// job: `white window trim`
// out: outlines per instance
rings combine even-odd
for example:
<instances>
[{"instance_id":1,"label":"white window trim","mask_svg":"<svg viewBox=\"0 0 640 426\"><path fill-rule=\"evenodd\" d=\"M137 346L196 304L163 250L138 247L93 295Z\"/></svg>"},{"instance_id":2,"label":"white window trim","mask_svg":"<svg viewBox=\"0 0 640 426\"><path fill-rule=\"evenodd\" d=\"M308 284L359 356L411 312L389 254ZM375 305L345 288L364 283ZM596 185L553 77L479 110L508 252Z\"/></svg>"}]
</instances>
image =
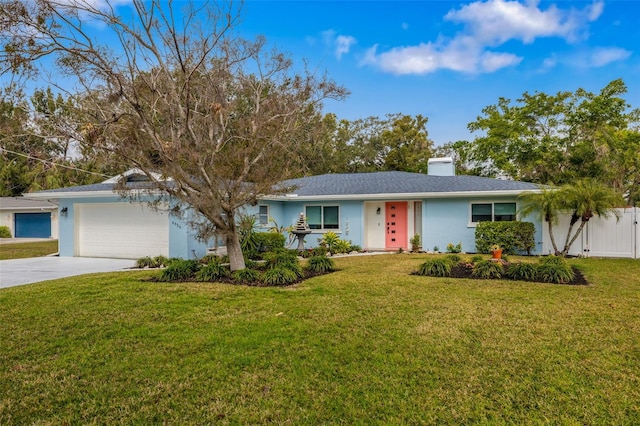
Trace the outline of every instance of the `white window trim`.
<instances>
[{"instance_id":1,"label":"white window trim","mask_svg":"<svg viewBox=\"0 0 640 426\"><path fill-rule=\"evenodd\" d=\"M491 204L491 214L492 218L491 222L495 222L495 216L494 207L496 203L500 204L504 203L515 204L516 208L516 220L519 220L518 211L518 205L516 201L505 201L497 200L499 201L491 200L492 201L484 200L469 201L468 214L468 227L472 227L475 228L480 222L472 222L472 205L477 204Z\"/></svg>"},{"instance_id":2,"label":"white window trim","mask_svg":"<svg viewBox=\"0 0 640 426\"><path fill-rule=\"evenodd\" d=\"M322 224L320 229L311 229L312 233L322 233L333 232L337 234L341 234L341 204L305 204L304 209L305 217L307 212L307 207L321 207ZM324 207L338 207L338 228L333 229L329 228L324 228Z\"/></svg>"},{"instance_id":3,"label":"white window trim","mask_svg":"<svg viewBox=\"0 0 640 426\"><path fill-rule=\"evenodd\" d=\"M270 205L266 204L259 204L258 207L258 212L256 213L256 217L258 221L258 227L264 228L268 228L270 225ZM260 207L264 207L263 206L267 208L267 220L265 224L261 223L260 218L262 216L260 213Z\"/></svg>"}]
</instances>

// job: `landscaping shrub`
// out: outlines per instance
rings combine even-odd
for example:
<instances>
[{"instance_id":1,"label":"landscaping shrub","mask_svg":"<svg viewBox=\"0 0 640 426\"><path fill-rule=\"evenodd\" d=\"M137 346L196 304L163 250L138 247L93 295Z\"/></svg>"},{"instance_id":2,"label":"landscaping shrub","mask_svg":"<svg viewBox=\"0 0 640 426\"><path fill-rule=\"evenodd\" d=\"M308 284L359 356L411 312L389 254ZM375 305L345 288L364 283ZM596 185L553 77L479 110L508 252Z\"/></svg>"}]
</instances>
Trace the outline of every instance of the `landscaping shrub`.
<instances>
[{"instance_id":1,"label":"landscaping shrub","mask_svg":"<svg viewBox=\"0 0 640 426\"><path fill-rule=\"evenodd\" d=\"M481 253L489 253L492 245L498 245L503 248L504 254L515 254L518 252L525 252L529 255L535 246L535 242L534 238L535 230L534 224L529 222L509 221L502 222L481 222L477 224L475 232L475 238L476 250Z\"/></svg>"},{"instance_id":2,"label":"landscaping shrub","mask_svg":"<svg viewBox=\"0 0 640 426\"><path fill-rule=\"evenodd\" d=\"M419 234L415 234L410 240L411 248L411 252L412 252L416 253L420 251L421 247L421 237Z\"/></svg>"},{"instance_id":3,"label":"landscaping shrub","mask_svg":"<svg viewBox=\"0 0 640 426\"><path fill-rule=\"evenodd\" d=\"M274 268L278 266L298 265L298 261L296 252L285 249L278 249L264 254L262 258L266 261L267 268Z\"/></svg>"},{"instance_id":4,"label":"landscaping shrub","mask_svg":"<svg viewBox=\"0 0 640 426\"><path fill-rule=\"evenodd\" d=\"M166 257L162 255L159 255L153 258L153 259L156 264L157 264L157 267L166 267L169 263L170 260Z\"/></svg>"},{"instance_id":5,"label":"landscaping shrub","mask_svg":"<svg viewBox=\"0 0 640 426\"><path fill-rule=\"evenodd\" d=\"M543 282L564 284L572 281L575 275L573 271L566 261L562 258L554 256L550 256L541 258L537 266L537 278Z\"/></svg>"},{"instance_id":6,"label":"landscaping shrub","mask_svg":"<svg viewBox=\"0 0 640 426\"><path fill-rule=\"evenodd\" d=\"M478 262L473 266L472 273L472 277L480 279L498 279L502 277L504 273L504 269L503 265L499 262L494 262L487 260L483 260Z\"/></svg>"},{"instance_id":7,"label":"landscaping shrub","mask_svg":"<svg viewBox=\"0 0 640 426\"><path fill-rule=\"evenodd\" d=\"M351 242L346 240L340 239L335 242L332 253L344 254L342 253L349 253L351 250Z\"/></svg>"},{"instance_id":8,"label":"landscaping shrub","mask_svg":"<svg viewBox=\"0 0 640 426\"><path fill-rule=\"evenodd\" d=\"M334 251L334 245L339 241L339 237L338 236L335 232L331 231L329 231L324 234L322 238L318 239L319 244L324 247L330 252L333 253Z\"/></svg>"},{"instance_id":9,"label":"landscaping shrub","mask_svg":"<svg viewBox=\"0 0 640 426\"><path fill-rule=\"evenodd\" d=\"M312 249L312 255L315 256L326 255L328 251L329 250L325 247L323 246L319 246Z\"/></svg>"},{"instance_id":10,"label":"landscaping shrub","mask_svg":"<svg viewBox=\"0 0 640 426\"><path fill-rule=\"evenodd\" d=\"M263 282L270 286L286 285L295 282L299 277L296 272L288 267L284 266L278 266L273 268L266 271L263 276Z\"/></svg>"},{"instance_id":11,"label":"landscaping shrub","mask_svg":"<svg viewBox=\"0 0 640 426\"><path fill-rule=\"evenodd\" d=\"M484 260L484 257L480 255L476 255L471 258L470 263L474 264L480 261Z\"/></svg>"},{"instance_id":12,"label":"landscaping shrub","mask_svg":"<svg viewBox=\"0 0 640 426\"><path fill-rule=\"evenodd\" d=\"M230 274L228 267L218 262L211 262L201 268L196 272L195 279L198 281L216 281L222 278L229 276Z\"/></svg>"},{"instance_id":13,"label":"landscaping shrub","mask_svg":"<svg viewBox=\"0 0 640 426\"><path fill-rule=\"evenodd\" d=\"M262 280L261 275L259 271L252 269L247 268L239 270L232 272L232 278L236 283L250 284L258 282Z\"/></svg>"},{"instance_id":14,"label":"landscaping shrub","mask_svg":"<svg viewBox=\"0 0 640 426\"><path fill-rule=\"evenodd\" d=\"M0 226L0 238L11 238L12 236L10 230L8 226Z\"/></svg>"},{"instance_id":15,"label":"landscaping shrub","mask_svg":"<svg viewBox=\"0 0 640 426\"><path fill-rule=\"evenodd\" d=\"M333 260L325 256L314 256L309 259L308 269L311 271L321 273L330 272L335 270L335 264Z\"/></svg>"},{"instance_id":16,"label":"landscaping shrub","mask_svg":"<svg viewBox=\"0 0 640 426\"><path fill-rule=\"evenodd\" d=\"M446 277L450 276L451 272L452 264L448 259L441 259L432 259L425 262L420 266L417 272L418 275L438 277Z\"/></svg>"},{"instance_id":17,"label":"landscaping shrub","mask_svg":"<svg viewBox=\"0 0 640 426\"><path fill-rule=\"evenodd\" d=\"M455 245L452 243L447 244L447 245L446 249L447 253L460 253L462 250L462 244L460 241L459 243Z\"/></svg>"},{"instance_id":18,"label":"landscaping shrub","mask_svg":"<svg viewBox=\"0 0 640 426\"><path fill-rule=\"evenodd\" d=\"M164 269L160 275L159 280L164 282L185 281L192 280L194 277L200 266L199 262L195 260L176 259L169 262L169 265Z\"/></svg>"},{"instance_id":19,"label":"landscaping shrub","mask_svg":"<svg viewBox=\"0 0 640 426\"><path fill-rule=\"evenodd\" d=\"M350 252L362 252L362 250L361 246L352 244L350 250Z\"/></svg>"},{"instance_id":20,"label":"landscaping shrub","mask_svg":"<svg viewBox=\"0 0 640 426\"><path fill-rule=\"evenodd\" d=\"M509 266L505 272L505 276L509 278L514 280L529 281L535 281L537 277L537 269L536 265L529 263L514 263Z\"/></svg>"},{"instance_id":21,"label":"landscaping shrub","mask_svg":"<svg viewBox=\"0 0 640 426\"><path fill-rule=\"evenodd\" d=\"M152 258L148 256L137 259L135 265L136 268L158 268L159 266L158 262L157 262Z\"/></svg>"},{"instance_id":22,"label":"landscaping shrub","mask_svg":"<svg viewBox=\"0 0 640 426\"><path fill-rule=\"evenodd\" d=\"M261 253L273 251L277 249L281 249L285 247L285 236L282 234L274 232L256 232L254 236L257 247L258 252L262 252Z\"/></svg>"},{"instance_id":23,"label":"landscaping shrub","mask_svg":"<svg viewBox=\"0 0 640 426\"><path fill-rule=\"evenodd\" d=\"M455 254L449 254L444 257L447 259L453 264L460 262L461 258L459 255Z\"/></svg>"}]
</instances>

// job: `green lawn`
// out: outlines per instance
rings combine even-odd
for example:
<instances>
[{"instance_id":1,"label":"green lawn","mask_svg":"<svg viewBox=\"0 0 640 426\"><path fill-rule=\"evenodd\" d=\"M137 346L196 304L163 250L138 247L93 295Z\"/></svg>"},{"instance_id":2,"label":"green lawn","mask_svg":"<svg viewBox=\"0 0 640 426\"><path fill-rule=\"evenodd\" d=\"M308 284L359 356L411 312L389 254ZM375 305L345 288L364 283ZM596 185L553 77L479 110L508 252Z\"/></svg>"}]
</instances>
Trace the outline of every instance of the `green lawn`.
<instances>
[{"instance_id":1,"label":"green lawn","mask_svg":"<svg viewBox=\"0 0 640 426\"><path fill-rule=\"evenodd\" d=\"M58 240L50 240L50 241L19 243L0 243L0 260L37 257L49 255L58 252Z\"/></svg>"},{"instance_id":2,"label":"green lawn","mask_svg":"<svg viewBox=\"0 0 640 426\"><path fill-rule=\"evenodd\" d=\"M289 288L261 288L202 283L164 284L141 281L154 273L149 271L94 275L0 290L0 424L288 424L640 424L640 260L572 260L593 284L584 287L527 283L441 279L409 275L427 256L387 255L337 259L338 271Z\"/></svg>"}]
</instances>

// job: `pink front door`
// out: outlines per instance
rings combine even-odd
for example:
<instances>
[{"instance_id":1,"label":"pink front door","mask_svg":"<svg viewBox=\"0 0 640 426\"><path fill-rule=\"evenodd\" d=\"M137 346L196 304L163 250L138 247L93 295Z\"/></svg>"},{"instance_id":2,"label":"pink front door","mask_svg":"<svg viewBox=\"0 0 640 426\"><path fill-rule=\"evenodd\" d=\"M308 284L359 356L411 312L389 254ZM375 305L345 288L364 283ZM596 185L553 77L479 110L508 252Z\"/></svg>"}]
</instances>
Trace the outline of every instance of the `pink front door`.
<instances>
[{"instance_id":1,"label":"pink front door","mask_svg":"<svg viewBox=\"0 0 640 426\"><path fill-rule=\"evenodd\" d=\"M407 227L407 218L408 206L407 202L387 202L385 205L386 231L386 250L396 250L400 248L406 249L408 248Z\"/></svg>"}]
</instances>

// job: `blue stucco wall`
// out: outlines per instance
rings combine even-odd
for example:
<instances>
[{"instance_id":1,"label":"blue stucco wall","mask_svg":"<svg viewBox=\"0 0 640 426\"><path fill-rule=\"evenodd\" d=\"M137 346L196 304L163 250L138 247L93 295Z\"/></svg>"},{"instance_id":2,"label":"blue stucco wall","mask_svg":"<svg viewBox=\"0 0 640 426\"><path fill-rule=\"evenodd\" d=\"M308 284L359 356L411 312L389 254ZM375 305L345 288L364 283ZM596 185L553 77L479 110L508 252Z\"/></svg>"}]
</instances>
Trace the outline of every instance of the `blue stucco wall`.
<instances>
[{"instance_id":1,"label":"blue stucco wall","mask_svg":"<svg viewBox=\"0 0 640 426\"><path fill-rule=\"evenodd\" d=\"M290 226L295 224L300 213L305 211L305 206L309 205L340 206L339 229L335 231L341 239L349 240L354 244L362 246L364 238L364 225L363 220L364 216L363 207L363 202L359 201L319 202L299 202L282 202L282 222L278 223L284 226ZM311 234L307 235L305 239L305 247L314 247L318 246L318 239L322 238L324 232L315 229Z\"/></svg>"},{"instance_id":2,"label":"blue stucco wall","mask_svg":"<svg viewBox=\"0 0 640 426\"><path fill-rule=\"evenodd\" d=\"M475 226L470 225L470 204L486 202L516 202L518 208L517 200L513 198L500 197L484 198L472 197L474 198L446 199L430 199L423 201L423 234L423 249L431 251L437 246L440 251L445 251L448 243L458 244L462 242L462 251L467 252L475 252ZM540 220L533 215L519 219L523 221L533 222L536 230L535 235L536 249L534 254L540 253L542 246L542 230Z\"/></svg>"}]
</instances>

